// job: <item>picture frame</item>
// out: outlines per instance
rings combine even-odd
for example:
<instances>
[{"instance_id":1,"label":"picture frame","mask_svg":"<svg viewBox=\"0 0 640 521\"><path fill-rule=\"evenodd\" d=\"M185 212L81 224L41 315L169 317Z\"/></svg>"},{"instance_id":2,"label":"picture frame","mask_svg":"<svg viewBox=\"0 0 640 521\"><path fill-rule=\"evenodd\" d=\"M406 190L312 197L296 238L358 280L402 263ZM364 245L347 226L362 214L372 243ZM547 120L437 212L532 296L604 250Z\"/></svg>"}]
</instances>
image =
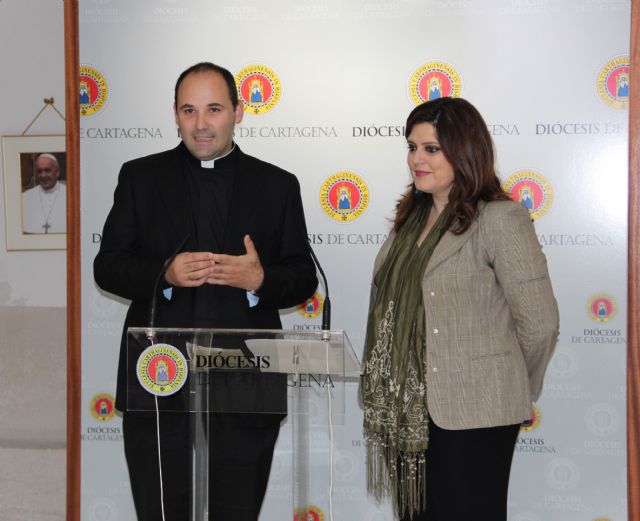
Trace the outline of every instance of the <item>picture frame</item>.
<instances>
[{"instance_id":1,"label":"picture frame","mask_svg":"<svg viewBox=\"0 0 640 521\"><path fill-rule=\"evenodd\" d=\"M6 237L6 251L33 250L66 250L66 152L64 135L42 135L40 136L2 136Z\"/></svg>"}]
</instances>

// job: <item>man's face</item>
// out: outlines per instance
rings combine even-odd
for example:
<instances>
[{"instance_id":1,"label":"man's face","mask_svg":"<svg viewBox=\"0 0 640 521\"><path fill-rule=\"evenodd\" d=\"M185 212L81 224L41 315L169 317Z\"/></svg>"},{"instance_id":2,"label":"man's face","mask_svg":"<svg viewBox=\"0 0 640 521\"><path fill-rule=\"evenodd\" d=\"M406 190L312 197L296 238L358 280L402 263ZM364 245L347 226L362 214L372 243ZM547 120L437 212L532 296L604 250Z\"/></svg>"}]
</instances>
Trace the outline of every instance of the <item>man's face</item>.
<instances>
[{"instance_id":1,"label":"man's face","mask_svg":"<svg viewBox=\"0 0 640 521\"><path fill-rule=\"evenodd\" d=\"M223 155L229 151L232 145L233 131L236 123L240 123L243 115L243 107L240 101L234 111L226 83L221 75L213 71L190 73L180 84L177 95L177 104L174 108L176 122L178 126L184 143L193 156L201 160L209 160Z\"/></svg>"},{"instance_id":2,"label":"man's face","mask_svg":"<svg viewBox=\"0 0 640 521\"><path fill-rule=\"evenodd\" d=\"M43 189L48 190L54 187L59 177L59 168L55 161L47 157L39 157L35 163L36 173L36 178L38 183Z\"/></svg>"}]
</instances>

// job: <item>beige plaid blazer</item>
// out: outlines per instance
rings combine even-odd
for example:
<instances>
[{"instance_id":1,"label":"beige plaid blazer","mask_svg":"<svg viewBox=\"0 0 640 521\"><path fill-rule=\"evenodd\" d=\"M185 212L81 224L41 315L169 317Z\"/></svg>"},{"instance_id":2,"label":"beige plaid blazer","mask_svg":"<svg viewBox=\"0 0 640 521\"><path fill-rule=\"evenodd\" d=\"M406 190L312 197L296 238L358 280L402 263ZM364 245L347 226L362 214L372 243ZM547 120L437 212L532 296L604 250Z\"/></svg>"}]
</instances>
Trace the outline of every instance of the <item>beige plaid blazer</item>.
<instances>
[{"instance_id":1,"label":"beige plaid blazer","mask_svg":"<svg viewBox=\"0 0 640 521\"><path fill-rule=\"evenodd\" d=\"M457 236L447 231L435 249L422 279L422 289L426 319L426 364L427 396L429 413L436 424L445 429L464 429L514 424L532 418L531 402L537 400L542 389L543 377L558 337L559 319L557 304L551 286L545 257L539 244L527 210L522 205L509 201L479 203L477 218L465 233ZM393 232L380 250L374 264L374 276L383 263L394 237ZM377 289L372 287L372 298Z\"/></svg>"}]
</instances>

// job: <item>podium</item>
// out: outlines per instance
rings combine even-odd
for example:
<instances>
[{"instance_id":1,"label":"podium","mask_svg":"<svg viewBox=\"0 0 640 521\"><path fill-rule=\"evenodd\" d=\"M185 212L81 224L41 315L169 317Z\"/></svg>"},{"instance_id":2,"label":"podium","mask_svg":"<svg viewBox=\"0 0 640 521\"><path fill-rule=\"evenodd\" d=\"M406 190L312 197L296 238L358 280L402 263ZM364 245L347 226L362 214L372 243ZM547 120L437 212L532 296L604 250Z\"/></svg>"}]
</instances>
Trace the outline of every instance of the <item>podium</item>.
<instances>
[{"instance_id":1,"label":"podium","mask_svg":"<svg viewBox=\"0 0 640 521\"><path fill-rule=\"evenodd\" d=\"M217 495L209 473L217 445L214 430L216 419L246 417L272 422L283 422L278 443L283 456L274 461L271 477L276 473L278 483L274 500L270 499L271 480L267 491L268 500L263 505L259 520L288 519L306 521L315 517L308 510L313 487L311 476L310 452L324 451L321 457L331 462L334 448L333 425L343 422L347 407L344 388L359 381L360 364L346 333L337 330L323 335L322 331L152 328L128 328L127 409L131 411L189 414L192 455L192 498L189 521L218 521L210 500ZM330 438L323 448L311 447L310 437L319 433ZM331 463L326 472L332 473Z\"/></svg>"}]
</instances>

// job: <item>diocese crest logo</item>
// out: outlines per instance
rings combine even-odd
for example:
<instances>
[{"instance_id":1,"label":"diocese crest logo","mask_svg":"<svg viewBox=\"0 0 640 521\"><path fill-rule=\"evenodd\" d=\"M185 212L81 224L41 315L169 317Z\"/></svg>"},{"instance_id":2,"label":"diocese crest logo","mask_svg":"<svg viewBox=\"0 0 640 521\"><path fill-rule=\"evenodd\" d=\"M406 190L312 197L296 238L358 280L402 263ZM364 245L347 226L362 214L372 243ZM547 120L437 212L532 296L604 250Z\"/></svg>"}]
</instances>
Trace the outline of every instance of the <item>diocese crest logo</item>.
<instances>
[{"instance_id":1,"label":"diocese crest logo","mask_svg":"<svg viewBox=\"0 0 640 521\"><path fill-rule=\"evenodd\" d=\"M111 420L114 416L116 411L114 398L110 395L105 393L94 396L91 401L90 408L93 417L101 421L106 421Z\"/></svg>"},{"instance_id":2,"label":"diocese crest logo","mask_svg":"<svg viewBox=\"0 0 640 521\"><path fill-rule=\"evenodd\" d=\"M614 297L606 294L598 294L593 296L588 300L587 309L587 313L592 320L603 323L612 320L617 313L618 309L617 303Z\"/></svg>"},{"instance_id":3,"label":"diocese crest logo","mask_svg":"<svg viewBox=\"0 0 640 521\"><path fill-rule=\"evenodd\" d=\"M281 86L280 79L270 67L263 65L249 65L241 70L235 77L238 90L238 94L244 105L244 111L256 115L265 113L273 109L280 99L281 91Z\"/></svg>"},{"instance_id":4,"label":"diocese crest logo","mask_svg":"<svg viewBox=\"0 0 640 521\"><path fill-rule=\"evenodd\" d=\"M502 185L503 190L511 195L512 200L520 203L528 209L532 219L538 219L547 213L553 203L554 195L552 187L548 180L538 172L531 170L519 170L510 176Z\"/></svg>"},{"instance_id":5,"label":"diocese crest logo","mask_svg":"<svg viewBox=\"0 0 640 521\"><path fill-rule=\"evenodd\" d=\"M349 171L340 171L330 176L321 187L320 192L320 204L325 213L337 221L342 222L348 222L357 219L367 208L369 201L369 194L367 186L361 177L354 173Z\"/></svg>"},{"instance_id":6,"label":"diocese crest logo","mask_svg":"<svg viewBox=\"0 0 640 521\"><path fill-rule=\"evenodd\" d=\"M304 317L310 319L314 318L318 316L322 310L324 300L319 292L315 292L313 296L306 301L298 305L298 312Z\"/></svg>"},{"instance_id":7,"label":"diocese crest logo","mask_svg":"<svg viewBox=\"0 0 640 521\"><path fill-rule=\"evenodd\" d=\"M584 418L587 429L593 434L603 437L610 436L619 430L621 424L620 415L617 410L608 403L598 403L589 407L585 414Z\"/></svg>"},{"instance_id":8,"label":"diocese crest logo","mask_svg":"<svg viewBox=\"0 0 640 521\"><path fill-rule=\"evenodd\" d=\"M80 66L79 94L80 112L83 116L93 115L102 109L107 100L109 92L109 87L103 75L95 68L88 66Z\"/></svg>"},{"instance_id":9,"label":"diocese crest logo","mask_svg":"<svg viewBox=\"0 0 640 521\"><path fill-rule=\"evenodd\" d=\"M319 507L312 505L308 505L306 508L294 509L294 521L324 521L325 517L323 511Z\"/></svg>"},{"instance_id":10,"label":"diocese crest logo","mask_svg":"<svg viewBox=\"0 0 640 521\"><path fill-rule=\"evenodd\" d=\"M98 291L94 291L90 300L90 308L93 313L97 316L101 318L105 318L109 316L114 314L118 305L114 300L105 298Z\"/></svg>"},{"instance_id":11,"label":"diocese crest logo","mask_svg":"<svg viewBox=\"0 0 640 521\"><path fill-rule=\"evenodd\" d=\"M150 393L159 396L169 396L179 391L187 380L187 363L185 357L176 347L166 344L154 344L143 351L137 361L136 373L141 386Z\"/></svg>"},{"instance_id":12,"label":"diocese crest logo","mask_svg":"<svg viewBox=\"0 0 640 521\"><path fill-rule=\"evenodd\" d=\"M565 348L563 351L556 350L549 363L549 372L558 378L565 379L570 378L576 375L580 368L580 359L574 351Z\"/></svg>"},{"instance_id":13,"label":"diocese crest logo","mask_svg":"<svg viewBox=\"0 0 640 521\"><path fill-rule=\"evenodd\" d=\"M520 431L530 432L538 428L540 424L541 420L541 412L538 406L534 404L532 407L533 410L531 419L523 422L520 428Z\"/></svg>"},{"instance_id":14,"label":"diocese crest logo","mask_svg":"<svg viewBox=\"0 0 640 521\"><path fill-rule=\"evenodd\" d=\"M429 101L443 97L456 97L460 96L462 89L462 82L460 76L454 67L447 63L439 61L433 61L424 64L417 69L410 78L409 85L409 93L412 100L416 105Z\"/></svg>"},{"instance_id":15,"label":"diocese crest logo","mask_svg":"<svg viewBox=\"0 0 640 521\"><path fill-rule=\"evenodd\" d=\"M570 490L576 487L581 478L580 470L573 460L566 458L558 458L549 462L545 469L544 474L548 485L557 490L563 491Z\"/></svg>"},{"instance_id":16,"label":"diocese crest logo","mask_svg":"<svg viewBox=\"0 0 640 521\"><path fill-rule=\"evenodd\" d=\"M617 56L603 65L598 73L596 81L596 85L598 93L601 99L610 106L616 109L627 109L629 104L630 74L630 60L628 56Z\"/></svg>"}]
</instances>

